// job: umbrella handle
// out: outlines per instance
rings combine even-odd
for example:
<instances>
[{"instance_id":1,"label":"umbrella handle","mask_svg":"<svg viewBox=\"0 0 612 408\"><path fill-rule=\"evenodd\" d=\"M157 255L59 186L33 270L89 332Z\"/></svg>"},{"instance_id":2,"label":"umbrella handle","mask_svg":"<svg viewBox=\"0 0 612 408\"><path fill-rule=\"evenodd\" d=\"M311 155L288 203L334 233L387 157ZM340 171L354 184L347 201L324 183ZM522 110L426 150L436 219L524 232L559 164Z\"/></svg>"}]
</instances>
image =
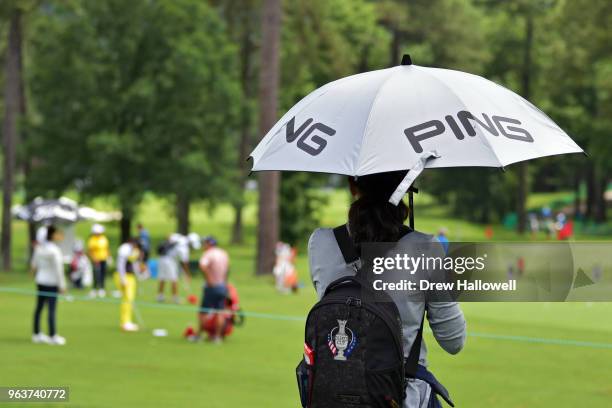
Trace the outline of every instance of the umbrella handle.
<instances>
[{"instance_id":1,"label":"umbrella handle","mask_svg":"<svg viewBox=\"0 0 612 408\"><path fill-rule=\"evenodd\" d=\"M428 151L424 153L420 156L418 161L411 167L404 178L397 187L389 199L389 202L396 206L397 206L402 199L404 195L408 192L411 185L416 179L424 169L428 161L440 157L440 155L434 150L432 151Z\"/></svg>"},{"instance_id":2,"label":"umbrella handle","mask_svg":"<svg viewBox=\"0 0 612 408\"><path fill-rule=\"evenodd\" d=\"M413 194L414 194L412 189L410 189L408 193L409 201L409 225L412 230L414 230L414 213L413 198Z\"/></svg>"}]
</instances>

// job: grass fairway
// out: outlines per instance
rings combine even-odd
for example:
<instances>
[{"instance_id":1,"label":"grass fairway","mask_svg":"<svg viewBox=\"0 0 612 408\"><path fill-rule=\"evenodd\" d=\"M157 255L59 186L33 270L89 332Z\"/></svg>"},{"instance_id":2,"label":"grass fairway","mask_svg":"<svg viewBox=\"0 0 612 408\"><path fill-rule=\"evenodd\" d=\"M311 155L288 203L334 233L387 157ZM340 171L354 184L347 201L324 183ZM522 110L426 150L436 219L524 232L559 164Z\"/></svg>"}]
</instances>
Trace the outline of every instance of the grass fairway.
<instances>
[{"instance_id":1,"label":"grass fairway","mask_svg":"<svg viewBox=\"0 0 612 408\"><path fill-rule=\"evenodd\" d=\"M266 315L248 317L246 323L222 346L186 343L181 337L183 329L194 322L194 312L191 306L161 307L154 303L155 281L140 284L138 307L146 323L146 330L132 334L121 333L118 328L118 304L110 300L105 302L85 300L82 292L72 292L77 297L74 302L61 301L58 308L59 330L68 340L68 346L58 347L31 344L29 340L34 299L28 294L6 291L32 291L33 285L22 271L0 276L0 386L70 386L70 402L63 406L79 407L298 407L294 369L302 353L303 322L282 317L304 317L315 298L309 283L304 250L299 259L300 276L307 286L297 295L283 296L275 293L270 277L253 277L254 241L254 207L247 208L247 242L243 245L229 247L232 258L232 281L237 284L245 311ZM457 356L446 355L435 343L430 334L426 333L431 369L450 391L458 407L612 407L612 304L570 304L531 303L519 304L463 304L470 335L465 349ZM196 206L193 217L194 231L217 234L222 243L227 242L231 217L229 209L223 207L211 215ZM443 224L464 240L481 239L482 226L434 217L424 208L417 220L419 229L432 232ZM149 198L142 207L141 217L156 239L172 231L173 225L168 216L169 210L160 201ZM324 215L324 223L332 225L342 222L342 199L335 197ZM15 224L17 235L15 245L16 263L23 252L25 225ZM166 328L170 334L165 339L151 336L152 328ZM513 235L500 229L496 234L507 240ZM84 236L88 226L83 224L78 230ZM63 404L39 404L34 405L58 407ZM116 228L110 228L111 237L116 237ZM21 408L29 404L12 404Z\"/></svg>"}]
</instances>

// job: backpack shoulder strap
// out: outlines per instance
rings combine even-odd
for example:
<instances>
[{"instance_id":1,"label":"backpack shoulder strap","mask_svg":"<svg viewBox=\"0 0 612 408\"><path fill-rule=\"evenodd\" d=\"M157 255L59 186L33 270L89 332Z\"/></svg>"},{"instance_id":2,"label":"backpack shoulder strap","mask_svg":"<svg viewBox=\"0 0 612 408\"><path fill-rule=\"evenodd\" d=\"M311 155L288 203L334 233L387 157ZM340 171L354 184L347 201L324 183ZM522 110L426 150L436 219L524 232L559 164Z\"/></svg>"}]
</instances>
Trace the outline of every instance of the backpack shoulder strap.
<instances>
[{"instance_id":1,"label":"backpack shoulder strap","mask_svg":"<svg viewBox=\"0 0 612 408\"><path fill-rule=\"evenodd\" d=\"M359 259L359 255L355 246L351 238L350 238L346 224L344 224L334 228L333 231L335 238L341 251L346 264L351 264Z\"/></svg>"},{"instance_id":2,"label":"backpack shoulder strap","mask_svg":"<svg viewBox=\"0 0 612 408\"><path fill-rule=\"evenodd\" d=\"M416 374L419 361L422 339L423 329L425 317L425 311L422 317L420 326L414 341L412 345L408 356L405 361L405 373L407 377L414 378Z\"/></svg>"},{"instance_id":3,"label":"backpack shoulder strap","mask_svg":"<svg viewBox=\"0 0 612 408\"><path fill-rule=\"evenodd\" d=\"M338 226L333 229L334 236L342 253L344 259L346 264L350 264L358 260L360 256L355 245L352 240L348 232L347 224L343 224ZM413 231L410 227L403 225L402 226L400 235L400 239Z\"/></svg>"}]
</instances>

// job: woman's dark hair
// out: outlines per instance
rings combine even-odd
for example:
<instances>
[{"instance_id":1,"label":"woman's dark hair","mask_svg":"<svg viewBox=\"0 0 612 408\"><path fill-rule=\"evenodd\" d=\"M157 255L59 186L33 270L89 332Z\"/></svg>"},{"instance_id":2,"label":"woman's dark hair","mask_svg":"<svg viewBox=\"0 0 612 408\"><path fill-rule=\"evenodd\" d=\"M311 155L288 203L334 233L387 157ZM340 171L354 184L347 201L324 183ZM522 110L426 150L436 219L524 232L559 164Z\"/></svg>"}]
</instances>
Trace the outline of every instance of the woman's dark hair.
<instances>
[{"instance_id":1,"label":"woman's dark hair","mask_svg":"<svg viewBox=\"0 0 612 408\"><path fill-rule=\"evenodd\" d=\"M51 242L55 233L57 230L55 226L51 225L47 227L47 241Z\"/></svg>"},{"instance_id":2,"label":"woman's dark hair","mask_svg":"<svg viewBox=\"0 0 612 408\"><path fill-rule=\"evenodd\" d=\"M349 181L352 187L356 189L359 194L358 199L350 206L348 223L350 234L355 244L367 242L396 242L401 236L404 222L409 215L408 208L402 200L397 207L388 201L398 185L406 175L408 171L395 171L357 177L356 181L351 177Z\"/></svg>"}]
</instances>

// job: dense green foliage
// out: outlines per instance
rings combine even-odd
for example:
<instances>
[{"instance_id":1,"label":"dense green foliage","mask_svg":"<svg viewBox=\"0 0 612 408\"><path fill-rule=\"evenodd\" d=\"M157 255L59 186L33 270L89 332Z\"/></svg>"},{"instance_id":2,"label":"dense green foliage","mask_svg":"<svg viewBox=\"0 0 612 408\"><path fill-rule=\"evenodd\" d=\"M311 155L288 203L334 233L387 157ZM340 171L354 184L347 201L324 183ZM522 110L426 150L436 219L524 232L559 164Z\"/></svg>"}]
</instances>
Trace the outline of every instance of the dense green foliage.
<instances>
[{"instance_id":1,"label":"dense green foliage","mask_svg":"<svg viewBox=\"0 0 612 408\"><path fill-rule=\"evenodd\" d=\"M161 194L183 194L192 199L204 198L217 201L229 198L232 191L225 183L232 174L231 165L236 127L234 106L239 97L234 50L226 35L223 21L202 2L182 0L178 1L139 2L108 1L96 2L71 2L67 5L54 4L43 10L45 17L36 21L32 43L32 62L29 70L31 93L35 95L32 119L32 140L28 147L30 156L39 158L27 181L30 188L37 192L60 192L75 186L86 195L115 195L125 215L131 216L145 191L155 191Z\"/></svg>"},{"instance_id":2,"label":"dense green foliage","mask_svg":"<svg viewBox=\"0 0 612 408\"><path fill-rule=\"evenodd\" d=\"M29 173L16 179L32 195L55 195L75 188L85 200L97 196L111 196L130 219L147 190L187 204L203 200L209 203L232 202L239 213L243 203L242 187L248 168L243 159L257 141L257 98L259 62L261 2L257 0L99 1L15 0L1 3L0 27L5 33L9 11L16 6L24 11L25 82L28 107L21 129L29 136L18 152L32 166ZM529 165L528 184L532 191L572 190L584 192L575 210L590 219L605 222L607 206L603 196L609 182L612 122L612 58L610 26L612 12L610 3L603 0L330 0L285 0L283 6L281 53L280 114L318 86L343 76L397 64L402 53L410 52L416 64L458 69L483 75L527 96L567 130L591 156L590 160L577 156L539 160ZM454 215L480 222L493 222L516 210L518 186L522 183L513 165L504 173L465 170L424 174L419 187L446 203ZM294 200L294 193L320 185L321 177L306 175L284 175L281 195L282 238L303 242L311 225L317 225L320 201ZM7 40L0 36L0 53Z\"/></svg>"},{"instance_id":3,"label":"dense green foliage","mask_svg":"<svg viewBox=\"0 0 612 408\"><path fill-rule=\"evenodd\" d=\"M244 310L256 314L222 347L184 342L180 335L185 326L194 322L196 312L188 305L175 306L154 304L155 281L141 282L136 305L146 323L143 331L132 335L118 331L118 307L111 298L96 303L75 290L76 302L59 301L59 331L69 339L64 349L29 344L27 337L33 305L32 284L26 273L28 225L17 221L12 224L14 269L0 277L2 324L0 385L70 385L70 406L100 407L123 406L289 407L297 405L294 370L302 351L303 317L315 298L309 283L305 242L315 225L334 226L345 221L350 196L345 188L330 192L320 187L331 182L325 175L283 174L280 194L281 238L298 246L297 268L305 287L290 297L276 294L269 277L253 277L256 220L255 193L242 191L248 168L244 157L259 139L257 120L261 42L261 0L0 0L0 86L4 89L7 35L10 15L18 8L22 14L26 116L19 121L17 192L23 201L36 195L67 195L102 209L121 208L126 218L144 222L156 244L176 229L167 202L193 204L192 231L215 235L231 255L231 280L238 285ZM576 223L576 240L604 239L610 236L605 197L612 169L612 2L608 0L283 0L279 115L318 86L343 76L398 64L403 53L411 53L415 64L458 69L485 76L524 95L544 110L590 154L589 160L578 155L544 159L529 164L527 182L532 194L526 208L533 209L559 202L559 208L582 213L588 221ZM460 356L449 358L426 330L430 367L451 392L459 407L577 406L604 407L610 406L610 306L603 303L468 304L462 305L467 319L469 338ZM445 226L451 240L478 241L486 238L485 223L500 221L517 208L519 180L515 165L506 170L450 169L424 173L417 183L422 193L416 196L416 228L430 234ZM545 233L523 237L497 223L491 227L492 240L545 239ZM233 212L244 212L243 244L229 245ZM121 238L118 225L107 224L114 254ZM151 338L152 328L167 328L167 338ZM82 238L88 234L90 224L78 223L75 231ZM0 94L0 125L4 119L4 94Z\"/></svg>"}]
</instances>

